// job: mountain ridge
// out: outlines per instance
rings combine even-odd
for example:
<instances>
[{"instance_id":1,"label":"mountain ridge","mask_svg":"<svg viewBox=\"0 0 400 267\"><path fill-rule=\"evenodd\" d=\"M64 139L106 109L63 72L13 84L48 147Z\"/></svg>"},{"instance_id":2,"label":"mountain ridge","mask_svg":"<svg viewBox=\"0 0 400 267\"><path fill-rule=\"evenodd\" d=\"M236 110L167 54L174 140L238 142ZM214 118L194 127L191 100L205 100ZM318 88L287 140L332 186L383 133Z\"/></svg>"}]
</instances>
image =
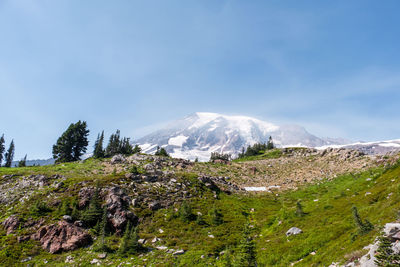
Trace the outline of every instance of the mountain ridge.
<instances>
[{"instance_id":1,"label":"mountain ridge","mask_svg":"<svg viewBox=\"0 0 400 267\"><path fill-rule=\"evenodd\" d=\"M278 125L251 117L235 115L234 116L207 112L197 112L175 121L163 128L147 135L137 140L136 143L140 145L145 153L152 153L156 151L157 146L163 147L174 157L178 157L193 160L197 158L203 162L209 159L211 152L228 153L233 155L237 155L241 148L261 142L267 142L270 135L273 138L275 145L279 147L285 147L289 146L316 147L328 145L342 145L346 142L332 138L323 139L309 133L304 127L296 125Z\"/></svg>"}]
</instances>

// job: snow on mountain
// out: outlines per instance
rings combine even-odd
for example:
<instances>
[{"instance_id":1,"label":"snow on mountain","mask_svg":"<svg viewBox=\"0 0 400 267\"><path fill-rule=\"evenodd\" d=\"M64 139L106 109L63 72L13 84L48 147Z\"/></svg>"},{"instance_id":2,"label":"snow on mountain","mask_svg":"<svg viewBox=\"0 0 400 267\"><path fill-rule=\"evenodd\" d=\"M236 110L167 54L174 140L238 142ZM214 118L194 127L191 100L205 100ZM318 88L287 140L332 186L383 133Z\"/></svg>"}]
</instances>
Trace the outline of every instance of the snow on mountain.
<instances>
[{"instance_id":1,"label":"snow on mountain","mask_svg":"<svg viewBox=\"0 0 400 267\"><path fill-rule=\"evenodd\" d=\"M325 139L319 138L309 133L302 127L294 125L288 125L280 126L257 119L245 116L231 116L214 113L198 112L176 121L162 129L141 138L137 142L142 148L145 153L152 153L156 151L157 146L163 147L174 157L194 160L193 159L197 158L201 161L206 161L209 159L211 152L217 152L230 153L236 155L243 148L258 142L266 142L271 135L275 144L280 147L295 146L300 146L315 147L336 144L343 144L344 141L332 139Z\"/></svg>"},{"instance_id":2,"label":"snow on mountain","mask_svg":"<svg viewBox=\"0 0 400 267\"><path fill-rule=\"evenodd\" d=\"M400 151L400 139L397 139L393 140L380 141L364 142L359 142L341 145L327 145L319 147L316 148L319 149L325 149L329 147L334 148L344 148L355 149L361 151L366 154L373 155L383 155L389 153L399 153Z\"/></svg>"}]
</instances>

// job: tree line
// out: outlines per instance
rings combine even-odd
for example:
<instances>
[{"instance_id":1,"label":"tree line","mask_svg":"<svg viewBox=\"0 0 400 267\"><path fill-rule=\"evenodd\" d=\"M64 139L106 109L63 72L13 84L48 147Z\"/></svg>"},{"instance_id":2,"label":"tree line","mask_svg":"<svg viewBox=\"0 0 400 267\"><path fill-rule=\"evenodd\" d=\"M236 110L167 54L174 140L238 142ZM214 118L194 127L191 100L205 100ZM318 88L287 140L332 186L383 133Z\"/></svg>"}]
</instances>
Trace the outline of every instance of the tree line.
<instances>
[{"instance_id":1,"label":"tree line","mask_svg":"<svg viewBox=\"0 0 400 267\"><path fill-rule=\"evenodd\" d=\"M15 144L13 138L12 141L10 143L9 147L6 151L5 148L5 141L4 134L2 134L2 136L0 138L0 167L12 167L12 163L14 158L15 150ZM27 155L25 155L25 157L18 162L18 167L25 167L26 165L26 161ZM3 161L4 159L4 165L2 165Z\"/></svg>"},{"instance_id":2,"label":"tree line","mask_svg":"<svg viewBox=\"0 0 400 267\"><path fill-rule=\"evenodd\" d=\"M79 121L76 123L72 123L62 135L58 139L56 143L53 147L53 157L56 161L56 163L65 162L70 162L80 160L81 156L87 151L89 130L87 128L87 123L84 121ZM108 144L105 148L104 145L104 131L98 134L97 138L94 145L93 156L95 158L104 158L111 157L118 154L129 155L141 152L141 148L137 145L133 147L130 142L130 138L121 137L119 130L118 130L110 136Z\"/></svg>"}]
</instances>

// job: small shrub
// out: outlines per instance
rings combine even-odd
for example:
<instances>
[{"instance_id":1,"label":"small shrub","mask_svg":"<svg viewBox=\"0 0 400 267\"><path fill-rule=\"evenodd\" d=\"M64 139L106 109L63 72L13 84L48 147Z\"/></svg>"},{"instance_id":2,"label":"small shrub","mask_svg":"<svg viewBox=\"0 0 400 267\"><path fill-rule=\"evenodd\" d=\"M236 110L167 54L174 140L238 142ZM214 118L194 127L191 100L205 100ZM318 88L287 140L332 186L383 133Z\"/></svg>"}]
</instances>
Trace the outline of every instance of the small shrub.
<instances>
[{"instance_id":1,"label":"small shrub","mask_svg":"<svg viewBox=\"0 0 400 267\"><path fill-rule=\"evenodd\" d=\"M40 217L52 211L47 205L47 204L41 201L36 201L32 207L31 207L30 211L31 215Z\"/></svg>"}]
</instances>

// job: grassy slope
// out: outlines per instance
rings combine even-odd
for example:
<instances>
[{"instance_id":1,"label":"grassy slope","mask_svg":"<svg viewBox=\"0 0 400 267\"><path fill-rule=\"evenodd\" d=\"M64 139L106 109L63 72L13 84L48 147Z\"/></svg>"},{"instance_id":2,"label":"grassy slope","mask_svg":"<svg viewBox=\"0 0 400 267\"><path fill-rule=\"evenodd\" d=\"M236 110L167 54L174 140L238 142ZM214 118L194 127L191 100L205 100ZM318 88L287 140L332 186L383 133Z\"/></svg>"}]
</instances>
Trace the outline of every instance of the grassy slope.
<instances>
[{"instance_id":1,"label":"grassy slope","mask_svg":"<svg viewBox=\"0 0 400 267\"><path fill-rule=\"evenodd\" d=\"M394 221L400 206L400 166L385 170L381 168L355 175L349 174L333 180L305 186L299 190L283 192L278 195L220 195L220 199L216 200L211 197L192 199L193 213L200 211L204 215L207 225L198 225L194 222L184 223L177 217L173 208L158 211L144 220L140 227L140 236L150 240L155 236L163 239L162 244L172 248L188 250L183 256L175 257L161 251L156 251L123 259L112 253L105 259L110 263L117 264L128 261L136 264L153 263L157 266L176 264L180 265L203 266L208 263L224 264L215 257L228 247L235 249L244 224L248 220L253 226L256 237L258 262L260 266L287 266L292 262L304 259L295 266L313 266L328 265L333 261L345 261L345 255L361 249L372 241L379 232L379 228L388 222ZM56 255L50 255L39 248L37 243L32 241L17 244L14 236L7 236L0 232L0 263L14 264L30 255L34 256L33 262L41 265L46 260L63 265L66 255L72 255L86 264L95 257L89 248L81 249L71 253ZM67 178L66 185L71 186L78 181L101 179L102 183L115 182L121 175L107 176L101 174L101 165L98 161L90 160L84 163L72 163L54 166L8 169L0 167L0 176L11 173L28 174L32 173L49 174L64 174ZM357 231L351 212L352 205L358 206L361 217L370 221L376 226L375 230L366 235L358 236L352 242L352 237ZM218 207L224 215L224 224L217 226L211 225L211 219L207 214L209 209L214 206ZM292 225L301 228L304 233L297 236L286 238L285 233ZM302 218L295 215L296 203L300 199L306 213ZM2 219L14 212L22 211L28 207L19 207L7 211L2 208ZM111 235L108 240L111 247L118 248L119 238ZM93 174L93 169L98 170L98 174ZM163 229L165 233L160 233L158 229ZM216 238L209 238L210 233ZM316 255L310 255L314 250ZM372 194L366 195L366 191Z\"/></svg>"}]
</instances>

